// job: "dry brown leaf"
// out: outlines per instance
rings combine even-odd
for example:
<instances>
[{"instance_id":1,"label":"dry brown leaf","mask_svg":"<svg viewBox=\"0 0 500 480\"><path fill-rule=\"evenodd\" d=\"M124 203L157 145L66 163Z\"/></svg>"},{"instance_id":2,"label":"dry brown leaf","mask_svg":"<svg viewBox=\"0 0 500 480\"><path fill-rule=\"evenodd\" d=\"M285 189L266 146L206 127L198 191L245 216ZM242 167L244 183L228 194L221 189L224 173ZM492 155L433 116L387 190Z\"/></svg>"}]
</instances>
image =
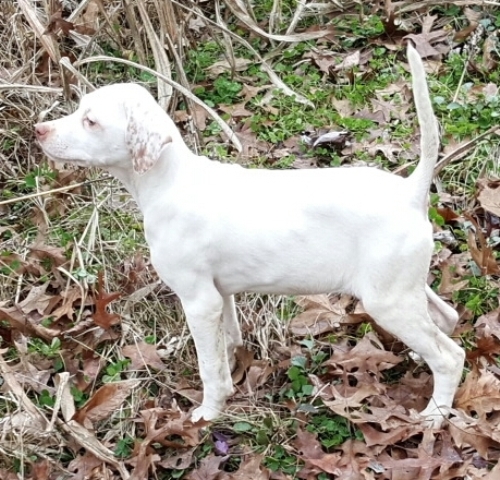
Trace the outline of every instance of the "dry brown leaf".
<instances>
[{"instance_id":1,"label":"dry brown leaf","mask_svg":"<svg viewBox=\"0 0 500 480\"><path fill-rule=\"evenodd\" d=\"M487 415L494 411L500 411L500 381L493 373L474 364L472 369L467 375L465 380L459 388L455 396L455 407L462 409L470 415L476 414L482 421L487 422Z\"/></svg>"},{"instance_id":2,"label":"dry brown leaf","mask_svg":"<svg viewBox=\"0 0 500 480\"><path fill-rule=\"evenodd\" d=\"M243 347L238 347L235 352L236 366L232 373L232 377L233 383L238 384L242 380L245 375L245 373L252 364L255 358L255 354L254 352Z\"/></svg>"},{"instance_id":3,"label":"dry brown leaf","mask_svg":"<svg viewBox=\"0 0 500 480\"><path fill-rule=\"evenodd\" d=\"M0 478L3 480L20 480L20 477L15 473L11 471L7 471L6 469L0 468Z\"/></svg>"},{"instance_id":4,"label":"dry brown leaf","mask_svg":"<svg viewBox=\"0 0 500 480\"><path fill-rule=\"evenodd\" d=\"M58 267L65 264L67 261L65 254L65 249L61 247L57 247L44 244L41 240L39 240L28 247L30 251L28 258L35 258L39 260L50 259L52 267Z\"/></svg>"},{"instance_id":5,"label":"dry brown leaf","mask_svg":"<svg viewBox=\"0 0 500 480\"><path fill-rule=\"evenodd\" d=\"M397 163L400 155L403 150L401 147L391 144L385 144L379 143L375 141L367 148L367 152L371 157L375 157L379 154L381 154L390 162L394 164Z\"/></svg>"},{"instance_id":6,"label":"dry brown leaf","mask_svg":"<svg viewBox=\"0 0 500 480\"><path fill-rule=\"evenodd\" d=\"M39 393L46 389L51 394L55 393L53 387L49 386L49 381L51 377L52 370L40 370L26 359L25 359L13 368L13 374L17 381L22 385L25 390L32 390Z\"/></svg>"},{"instance_id":7,"label":"dry brown leaf","mask_svg":"<svg viewBox=\"0 0 500 480\"><path fill-rule=\"evenodd\" d=\"M190 105L190 111L184 110L177 110L174 114L174 120L177 122L188 123L189 125L190 122L195 125L190 125L189 131L193 128L203 132L206 128L206 122L209 115L205 108L197 104Z\"/></svg>"},{"instance_id":8,"label":"dry brown leaf","mask_svg":"<svg viewBox=\"0 0 500 480\"><path fill-rule=\"evenodd\" d=\"M214 79L222 74L227 73L241 72L247 70L249 66L253 64L253 60L245 58L234 58L230 63L226 60L219 61L214 63L205 70L209 73Z\"/></svg>"},{"instance_id":9,"label":"dry brown leaf","mask_svg":"<svg viewBox=\"0 0 500 480\"><path fill-rule=\"evenodd\" d=\"M81 17L83 25L77 26L77 29L82 27L86 30L79 33L91 35L97 31L99 27L98 16L99 18L99 6L98 2L101 0L90 0L87 4L86 8L84 12Z\"/></svg>"},{"instance_id":10,"label":"dry brown leaf","mask_svg":"<svg viewBox=\"0 0 500 480\"><path fill-rule=\"evenodd\" d=\"M293 442L293 446L298 450L300 456L308 467L308 464L318 468L321 471L335 475L340 475L341 471L339 468L341 457L340 453L329 454L324 452L315 434L307 431L298 430L296 438Z\"/></svg>"},{"instance_id":11,"label":"dry brown leaf","mask_svg":"<svg viewBox=\"0 0 500 480\"><path fill-rule=\"evenodd\" d=\"M50 16L48 24L44 33L45 34L51 33L57 35L61 34L66 37L69 36L71 30L74 30L74 24L62 18L62 11L60 10Z\"/></svg>"},{"instance_id":12,"label":"dry brown leaf","mask_svg":"<svg viewBox=\"0 0 500 480\"><path fill-rule=\"evenodd\" d=\"M349 117L353 115L355 111L355 110L351 101L347 99L338 99L334 97L333 97L331 101L332 104L335 109L341 116L345 117Z\"/></svg>"},{"instance_id":13,"label":"dry brown leaf","mask_svg":"<svg viewBox=\"0 0 500 480\"><path fill-rule=\"evenodd\" d=\"M61 329L50 329L38 324L32 320L29 315L23 315L17 307L4 308L0 307L0 319L9 322L11 328L15 329L27 336L32 336L41 338L50 342L55 337L59 336L61 333Z\"/></svg>"},{"instance_id":14,"label":"dry brown leaf","mask_svg":"<svg viewBox=\"0 0 500 480\"><path fill-rule=\"evenodd\" d=\"M450 32L444 29L439 30L428 33L412 34L405 35L405 39L411 39L415 45L417 51L423 59L428 57L437 56L442 53L442 49L438 50L433 45L446 39L450 34Z\"/></svg>"},{"instance_id":15,"label":"dry brown leaf","mask_svg":"<svg viewBox=\"0 0 500 480\"><path fill-rule=\"evenodd\" d=\"M457 42L463 42L467 40L477 28L483 14L479 11L476 11L470 8L465 8L464 11L465 16L469 22L469 24L459 31L454 34L453 40Z\"/></svg>"},{"instance_id":16,"label":"dry brown leaf","mask_svg":"<svg viewBox=\"0 0 500 480\"><path fill-rule=\"evenodd\" d=\"M365 372L366 371L377 374L381 371L392 367L403 361L403 358L397 356L391 352L385 351L380 341L373 332L369 332L357 343L355 347L350 350L345 352L341 351L336 352L324 365L340 366L347 371Z\"/></svg>"},{"instance_id":17,"label":"dry brown leaf","mask_svg":"<svg viewBox=\"0 0 500 480\"><path fill-rule=\"evenodd\" d=\"M119 323L121 320L119 314L112 314L107 311L107 306L122 295L118 292L112 293L108 293L104 291L103 271L100 271L98 275L98 287L97 295L95 295L95 306L96 310L93 317L95 324L106 330Z\"/></svg>"},{"instance_id":18,"label":"dry brown leaf","mask_svg":"<svg viewBox=\"0 0 500 480\"><path fill-rule=\"evenodd\" d=\"M365 414L362 410L365 404L364 400L373 395L380 395L383 391L382 386L374 385L362 385L354 389L349 396L342 395L338 389L332 384L330 392L325 391L321 391L320 396L324 398L323 403L334 412L339 415L346 418L355 423L363 422L373 420L372 416L369 414ZM327 394L330 399L326 400Z\"/></svg>"},{"instance_id":19,"label":"dry brown leaf","mask_svg":"<svg viewBox=\"0 0 500 480\"><path fill-rule=\"evenodd\" d=\"M359 65L361 57L360 56L360 51L356 50L345 57L340 63L336 65L331 67L333 71L337 71L350 70Z\"/></svg>"},{"instance_id":20,"label":"dry brown leaf","mask_svg":"<svg viewBox=\"0 0 500 480\"><path fill-rule=\"evenodd\" d=\"M35 462L32 467L32 473L29 479L38 480L49 480L52 470L52 464L46 459Z\"/></svg>"},{"instance_id":21,"label":"dry brown leaf","mask_svg":"<svg viewBox=\"0 0 500 480\"><path fill-rule=\"evenodd\" d=\"M373 111L369 108L368 107L364 107L364 108L354 114L354 117L357 118L370 120L380 125L381 124L386 124L386 121L383 112L379 110L375 111Z\"/></svg>"},{"instance_id":22,"label":"dry brown leaf","mask_svg":"<svg viewBox=\"0 0 500 480\"><path fill-rule=\"evenodd\" d=\"M500 180L494 180L480 179L477 183L479 190L478 200L482 208L487 211L500 218Z\"/></svg>"},{"instance_id":23,"label":"dry brown leaf","mask_svg":"<svg viewBox=\"0 0 500 480\"><path fill-rule=\"evenodd\" d=\"M122 348L122 355L131 359L130 370L142 370L146 365L160 371L165 369L165 365L159 355L156 346L145 342L140 342L135 344L126 346Z\"/></svg>"},{"instance_id":24,"label":"dry brown leaf","mask_svg":"<svg viewBox=\"0 0 500 480\"><path fill-rule=\"evenodd\" d=\"M358 479L363 480L374 480L375 478L368 469L366 470L367 467L373 466L373 461L374 451L368 448L367 445L360 441L352 440L346 440L339 448L342 452L342 456L339 464L339 468L342 472L338 480L354 480Z\"/></svg>"},{"instance_id":25,"label":"dry brown leaf","mask_svg":"<svg viewBox=\"0 0 500 480\"><path fill-rule=\"evenodd\" d=\"M332 52L326 51L311 51L308 55L314 62L319 69L325 74L329 75L331 69L335 68L338 62L338 55Z\"/></svg>"},{"instance_id":26,"label":"dry brown leaf","mask_svg":"<svg viewBox=\"0 0 500 480\"><path fill-rule=\"evenodd\" d=\"M192 471L187 475L186 480L214 480L218 477L221 472L220 465L225 458L223 457L213 455L215 454L210 454L210 455L202 459L200 463L199 467Z\"/></svg>"},{"instance_id":27,"label":"dry brown leaf","mask_svg":"<svg viewBox=\"0 0 500 480\"><path fill-rule=\"evenodd\" d=\"M476 358L479 356L484 356L491 359L493 363L496 361L495 355L500 355L500 309L498 308L488 313L480 316L475 323L476 341L477 351L468 352L468 358Z\"/></svg>"},{"instance_id":28,"label":"dry brown leaf","mask_svg":"<svg viewBox=\"0 0 500 480\"><path fill-rule=\"evenodd\" d=\"M194 424L189 420L189 415L177 409L171 409L151 408L140 412L146 432L145 438L138 444L134 450L134 456L130 461L137 466L131 477L131 480L141 480L146 478L148 469L154 460L155 463L160 460L151 455L150 443L156 442L171 448L183 449L187 447L196 447L200 442L200 430L210 422L200 421ZM171 440L166 437L180 437L183 441ZM158 422L161 422L161 426L157 428Z\"/></svg>"},{"instance_id":29,"label":"dry brown leaf","mask_svg":"<svg viewBox=\"0 0 500 480\"><path fill-rule=\"evenodd\" d=\"M26 424L27 428L33 428L38 436L46 427L48 423L46 418L33 403L27 395L22 386L16 379L13 374L11 368L5 360L2 355L9 352L6 350L0 350L0 372L4 382L2 387L5 391L9 391L16 400L17 403L23 406L23 411L18 413L26 417L23 417L30 420L22 424Z\"/></svg>"},{"instance_id":30,"label":"dry brown leaf","mask_svg":"<svg viewBox=\"0 0 500 480\"><path fill-rule=\"evenodd\" d=\"M270 476L270 471L262 465L262 463L264 456L259 454L247 455L236 472L229 473L223 472L217 480L269 480Z\"/></svg>"},{"instance_id":31,"label":"dry brown leaf","mask_svg":"<svg viewBox=\"0 0 500 480\"><path fill-rule=\"evenodd\" d=\"M157 464L166 469L171 469L182 470L186 469L190 466L193 461L193 457L195 452L196 447L191 447L179 453L165 458Z\"/></svg>"},{"instance_id":32,"label":"dry brown leaf","mask_svg":"<svg viewBox=\"0 0 500 480\"><path fill-rule=\"evenodd\" d=\"M158 463L161 458L159 455L153 453L149 453L139 456L137 456L127 462L135 467L129 479L127 480L141 480L149 478L148 472L152 465Z\"/></svg>"},{"instance_id":33,"label":"dry brown leaf","mask_svg":"<svg viewBox=\"0 0 500 480\"><path fill-rule=\"evenodd\" d=\"M246 380L245 384L247 387L250 393L254 392L259 387L263 386L271 374L275 372L276 367L271 365L269 360L256 360L249 368L246 375Z\"/></svg>"},{"instance_id":34,"label":"dry brown leaf","mask_svg":"<svg viewBox=\"0 0 500 480\"><path fill-rule=\"evenodd\" d=\"M492 247L489 246L481 230L476 223L476 229L475 233L470 229L468 233L467 242L471 256L481 271L482 275L500 274L500 268L498 264ZM479 244L478 246L477 240L479 240Z\"/></svg>"},{"instance_id":35,"label":"dry brown leaf","mask_svg":"<svg viewBox=\"0 0 500 480\"><path fill-rule=\"evenodd\" d=\"M241 102L241 103L229 105L220 105L219 108L222 111L228 114L233 118L239 118L250 117L255 114L245 108L246 102Z\"/></svg>"},{"instance_id":36,"label":"dry brown leaf","mask_svg":"<svg viewBox=\"0 0 500 480\"><path fill-rule=\"evenodd\" d=\"M106 384L99 388L85 404L82 408L77 411L73 419L82 425L88 425L107 418L118 410L134 388L139 384L138 380L125 381Z\"/></svg>"},{"instance_id":37,"label":"dry brown leaf","mask_svg":"<svg viewBox=\"0 0 500 480\"><path fill-rule=\"evenodd\" d=\"M83 367L81 370L79 369L76 375L77 385L81 391L85 391L90 385L94 384L102 369L106 364L105 359L101 356L92 351L83 351Z\"/></svg>"},{"instance_id":38,"label":"dry brown leaf","mask_svg":"<svg viewBox=\"0 0 500 480\"><path fill-rule=\"evenodd\" d=\"M478 426L478 420L473 419L458 411L454 416L449 419L448 430L450 432L454 445L461 449L468 446L473 447L481 457L488 458L488 449L492 443L491 439L485 436L480 430Z\"/></svg>"},{"instance_id":39,"label":"dry brown leaf","mask_svg":"<svg viewBox=\"0 0 500 480\"><path fill-rule=\"evenodd\" d=\"M28 436L37 439L43 439L44 443L48 446L50 443L57 444L57 441L53 441L44 434L44 432L47 427L47 423L39 418L34 417L25 412L19 411L12 414L3 415L0 425L0 433L4 439L5 438L10 435L14 434L18 436Z\"/></svg>"},{"instance_id":40,"label":"dry brown leaf","mask_svg":"<svg viewBox=\"0 0 500 480\"><path fill-rule=\"evenodd\" d=\"M350 304L349 297L343 297L338 301L332 304L329 299L328 295L313 295L296 297L295 302L305 310L291 320L289 326L292 333L297 336L302 336L311 335L315 336L338 329L341 324L361 323L369 318L367 314L346 314L345 306L346 298Z\"/></svg>"},{"instance_id":41,"label":"dry brown leaf","mask_svg":"<svg viewBox=\"0 0 500 480\"><path fill-rule=\"evenodd\" d=\"M438 293L445 296L457 291L459 291L469 284L469 279L461 279L465 276L469 274L468 269L468 265L471 259L471 256L469 252L465 252L460 254L453 254L446 259L439 265L442 275L441 282L438 288Z\"/></svg>"},{"instance_id":42,"label":"dry brown leaf","mask_svg":"<svg viewBox=\"0 0 500 480\"><path fill-rule=\"evenodd\" d=\"M483 48L483 53L482 70L489 73L498 67L497 53L496 55L497 50L496 47L497 43L496 32L491 32L488 36L484 43Z\"/></svg>"},{"instance_id":43,"label":"dry brown leaf","mask_svg":"<svg viewBox=\"0 0 500 480\"><path fill-rule=\"evenodd\" d=\"M31 264L25 261L19 254L14 253L4 254L0 256L0 267L7 267L9 271L19 274L27 272L34 274L38 277L40 274L40 270L38 267Z\"/></svg>"},{"instance_id":44,"label":"dry brown leaf","mask_svg":"<svg viewBox=\"0 0 500 480\"><path fill-rule=\"evenodd\" d=\"M409 423L400 423L399 425L395 425L386 431L381 430L369 423L359 423L358 428L362 431L363 435L364 441L368 447L372 447L376 445L387 446L394 445L409 438L414 435L422 432L425 427Z\"/></svg>"},{"instance_id":45,"label":"dry brown leaf","mask_svg":"<svg viewBox=\"0 0 500 480\"><path fill-rule=\"evenodd\" d=\"M143 443L148 444L154 441L176 448L183 448L187 446L195 446L199 444L200 440L199 431L211 422L201 421L195 423L191 422L189 414L179 410L155 408L146 410L142 410L140 414L144 422L147 433L146 437ZM184 443L166 440L165 437L176 435L182 438ZM158 429L156 425L161 419L161 425Z\"/></svg>"},{"instance_id":46,"label":"dry brown leaf","mask_svg":"<svg viewBox=\"0 0 500 480\"><path fill-rule=\"evenodd\" d=\"M48 306L56 299L58 303L58 299L52 295L48 295L45 293L49 283L47 282L39 286L34 286L29 290L28 294L24 300L17 305L21 310L24 314L28 314L34 311L38 312L39 315L43 316Z\"/></svg>"},{"instance_id":47,"label":"dry brown leaf","mask_svg":"<svg viewBox=\"0 0 500 480\"><path fill-rule=\"evenodd\" d=\"M68 470L74 473L70 480L103 480L111 477L105 475L110 472L103 461L86 452L84 455L79 456L70 462L68 466Z\"/></svg>"},{"instance_id":48,"label":"dry brown leaf","mask_svg":"<svg viewBox=\"0 0 500 480\"><path fill-rule=\"evenodd\" d=\"M62 317L66 316L68 319L73 320L74 312L80 307L75 305L76 302L83 302L81 289L76 286L69 287L59 294L62 299L62 304L53 310L50 314L56 320ZM76 326L71 329L65 331L65 335L70 335L76 331L81 332L81 330L73 330L77 329L78 325L74 325Z\"/></svg>"}]
</instances>

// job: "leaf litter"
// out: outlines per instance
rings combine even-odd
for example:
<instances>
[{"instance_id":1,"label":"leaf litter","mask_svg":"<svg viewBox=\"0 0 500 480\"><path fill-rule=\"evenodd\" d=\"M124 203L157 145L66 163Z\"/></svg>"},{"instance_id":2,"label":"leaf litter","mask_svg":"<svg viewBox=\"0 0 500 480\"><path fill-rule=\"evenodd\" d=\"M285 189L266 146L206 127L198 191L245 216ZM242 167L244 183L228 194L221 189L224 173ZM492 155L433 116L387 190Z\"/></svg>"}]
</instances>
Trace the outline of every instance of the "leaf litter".
<instances>
[{"instance_id":1,"label":"leaf litter","mask_svg":"<svg viewBox=\"0 0 500 480\"><path fill-rule=\"evenodd\" d=\"M1 125L3 138L0 167L0 333L2 337L0 404L0 478L50 480L69 474L76 479L100 478L267 479L495 479L499 474L500 379L500 334L498 306L498 246L500 242L500 195L498 172L480 158L494 155L495 125L484 124L484 113L497 107L498 92L496 40L499 10L482 2L424 2L379 2L364 13L356 2L296 2L289 12L277 1L272 15L256 2L226 0L218 13L206 2L150 4L145 8L130 2L90 2L49 2L43 7L27 2L2 2L4 50L0 72ZM195 357L175 296L159 280L149 264L136 213L117 186L104 177L82 186L90 172L40 165L39 152L30 143L32 121L41 112L56 116L67 111L56 94L70 102L81 85L142 80L158 93L172 91L169 103L174 119L189 137L203 138L208 155L232 154L231 161L275 167L305 168L366 163L407 175L418 153L411 92L401 73L369 87L377 76L383 78L392 67L380 66L381 51L407 72L404 56L398 55L404 38L411 39L426 62L438 117L449 127L461 124L454 112L469 105L480 105L472 121L476 129L443 131L443 154L431 206L437 248L428 278L440 294L456 306L461 316L453 338L466 349L468 364L448 422L438 432L427 429L416 413L425 406L432 390L432 378L425 366L412 361L404 345L377 328L357 301L349 296L321 295L284 299L242 295L239 301L247 345L238 351L233 378L237 393L229 400L228 413L213 425L189 422L189 413L201 396ZM148 66L173 79L202 98L195 105L148 74L138 78L132 66L92 63L86 71L65 67L103 53ZM157 31L183 54L181 63L158 49ZM237 155L221 133L221 122L241 140L242 153ZM441 83L454 76L443 108ZM214 122L204 105L212 104L222 119ZM319 108L326 102L334 115L325 121ZM73 185L69 193L44 194L51 189ZM320 122L307 113L307 105L315 105ZM289 121L298 101L303 114ZM35 193L34 197L14 203L13 198ZM143 28L146 16L155 28ZM100 222L92 211L100 204ZM329 98L314 95L328 90Z\"/></svg>"}]
</instances>

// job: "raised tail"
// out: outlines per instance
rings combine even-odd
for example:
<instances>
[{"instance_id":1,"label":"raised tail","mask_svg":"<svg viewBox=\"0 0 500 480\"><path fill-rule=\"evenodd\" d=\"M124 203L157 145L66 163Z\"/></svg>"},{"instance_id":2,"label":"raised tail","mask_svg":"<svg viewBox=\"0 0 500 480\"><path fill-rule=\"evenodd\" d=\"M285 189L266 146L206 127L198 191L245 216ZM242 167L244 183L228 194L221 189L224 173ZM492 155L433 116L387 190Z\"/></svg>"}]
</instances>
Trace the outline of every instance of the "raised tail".
<instances>
[{"instance_id":1,"label":"raised tail","mask_svg":"<svg viewBox=\"0 0 500 480\"><path fill-rule=\"evenodd\" d=\"M438 155L439 147L439 133L438 124L434 114L431 102L423 63L420 56L410 42L408 42L407 54L412 74L412 86L417 115L421 133L420 148L420 161L411 175L407 180L413 193L412 203L427 213L428 197L430 185L432 181L434 170Z\"/></svg>"}]
</instances>

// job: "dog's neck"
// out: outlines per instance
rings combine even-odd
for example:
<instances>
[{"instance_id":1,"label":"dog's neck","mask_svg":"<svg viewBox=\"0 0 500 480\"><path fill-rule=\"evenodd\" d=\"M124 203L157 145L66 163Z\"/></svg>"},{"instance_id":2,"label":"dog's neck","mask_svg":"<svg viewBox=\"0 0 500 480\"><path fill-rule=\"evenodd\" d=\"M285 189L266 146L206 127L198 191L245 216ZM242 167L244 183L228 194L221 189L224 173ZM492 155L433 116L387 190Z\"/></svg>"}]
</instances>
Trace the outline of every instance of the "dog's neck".
<instances>
[{"instance_id":1,"label":"dog's neck","mask_svg":"<svg viewBox=\"0 0 500 480\"><path fill-rule=\"evenodd\" d=\"M168 189L175 182L175 178L185 162L189 162L198 157L186 145L180 134L176 131L177 135L173 136L172 142L167 144L163 149L158 160L151 169L142 174L135 172L131 163L125 168L118 166L111 166L107 169L111 175L120 180L137 203L140 209L143 213L147 205L153 205L155 201L153 192L163 191Z\"/></svg>"}]
</instances>

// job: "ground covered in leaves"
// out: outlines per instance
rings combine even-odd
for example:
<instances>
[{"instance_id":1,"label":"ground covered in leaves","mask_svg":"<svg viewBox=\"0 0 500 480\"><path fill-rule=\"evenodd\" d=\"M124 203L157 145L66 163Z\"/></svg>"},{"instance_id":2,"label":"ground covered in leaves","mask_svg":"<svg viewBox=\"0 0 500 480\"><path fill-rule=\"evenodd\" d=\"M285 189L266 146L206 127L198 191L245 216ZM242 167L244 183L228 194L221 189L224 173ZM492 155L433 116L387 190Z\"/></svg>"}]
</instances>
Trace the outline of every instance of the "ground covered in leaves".
<instances>
[{"instance_id":1,"label":"ground covered in leaves","mask_svg":"<svg viewBox=\"0 0 500 480\"><path fill-rule=\"evenodd\" d=\"M498 176L499 52L500 5L494 1L331 1L261 0L177 1L94 0L2 0L0 8L0 476L4 480L137 479L235 480L252 479L436 480L500 478L500 342L499 305L500 181ZM136 207L120 186L101 172L76 170L47 162L35 144L31 126L40 118L55 118L74 109L80 92L116 81L135 81L146 85L172 115L191 147L210 156L256 168L323 168L329 166L370 165L407 176L418 157L418 134L403 40L411 38L425 61L434 108L442 128L442 148L429 211L434 226L436 246L428 280L434 289L458 309L461 318L452 337L467 351L467 363L451 415L441 430L427 430L416 413L427 404L433 380L426 365L413 362L404 345L378 329L353 297L328 295L290 298L240 295L238 306L246 342L233 375L236 391L224 415L213 424L189 422L189 413L202 399L194 350L175 295L160 282L150 264Z\"/></svg>"}]
</instances>

